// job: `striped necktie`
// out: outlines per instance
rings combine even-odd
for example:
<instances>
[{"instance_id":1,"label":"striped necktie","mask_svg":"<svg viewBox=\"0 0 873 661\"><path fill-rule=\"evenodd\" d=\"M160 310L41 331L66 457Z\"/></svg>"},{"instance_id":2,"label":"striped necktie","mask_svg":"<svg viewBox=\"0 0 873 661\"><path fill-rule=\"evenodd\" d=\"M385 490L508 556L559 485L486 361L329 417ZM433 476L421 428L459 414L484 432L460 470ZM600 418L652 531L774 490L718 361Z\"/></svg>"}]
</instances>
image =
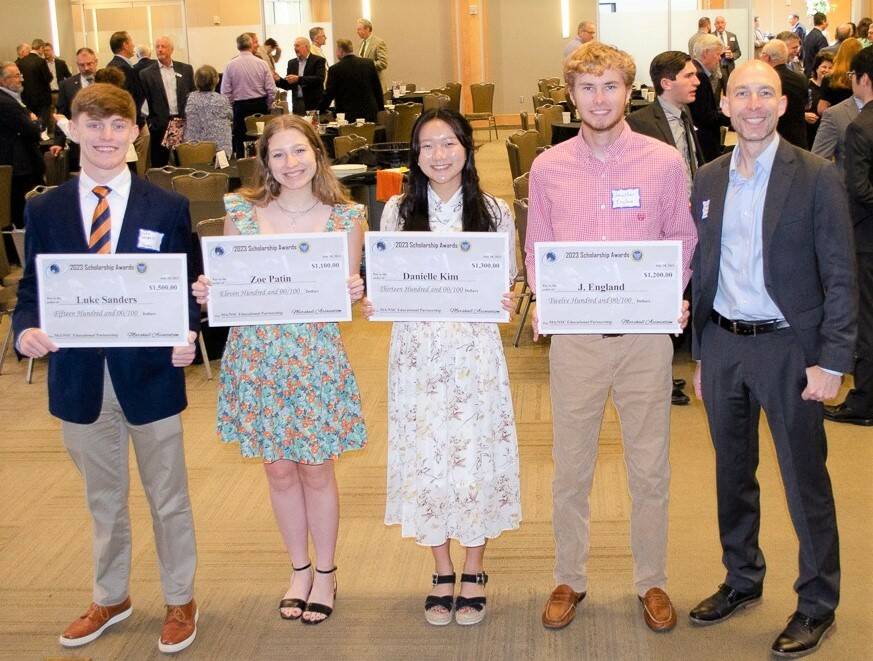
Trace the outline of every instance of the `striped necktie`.
<instances>
[{"instance_id":1,"label":"striped necktie","mask_svg":"<svg viewBox=\"0 0 873 661\"><path fill-rule=\"evenodd\" d=\"M364 39L362 43L360 48L360 52L359 56L364 58L367 45L367 39Z\"/></svg>"},{"instance_id":2,"label":"striped necktie","mask_svg":"<svg viewBox=\"0 0 873 661\"><path fill-rule=\"evenodd\" d=\"M93 215L89 240L88 252L99 254L111 254L111 217L109 204L107 198L112 189L104 186L96 186L92 191L98 198L98 203Z\"/></svg>"}]
</instances>

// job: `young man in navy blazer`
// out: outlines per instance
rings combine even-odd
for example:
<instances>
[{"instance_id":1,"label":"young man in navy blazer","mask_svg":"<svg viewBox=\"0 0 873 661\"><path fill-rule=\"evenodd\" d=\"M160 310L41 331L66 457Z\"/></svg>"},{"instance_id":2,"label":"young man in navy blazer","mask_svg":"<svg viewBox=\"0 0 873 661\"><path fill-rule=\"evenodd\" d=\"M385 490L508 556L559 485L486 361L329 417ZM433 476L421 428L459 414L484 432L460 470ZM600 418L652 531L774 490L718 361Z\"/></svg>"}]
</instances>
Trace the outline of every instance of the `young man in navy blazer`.
<instances>
[{"instance_id":1,"label":"young man in navy blazer","mask_svg":"<svg viewBox=\"0 0 873 661\"><path fill-rule=\"evenodd\" d=\"M197 608L192 594L196 557L192 512L188 494L180 412L187 406L183 368L193 361L200 311L192 297L189 302L189 345L182 347L145 348L59 349L40 327L35 264L36 255L47 253L186 253L190 258L192 247L188 201L131 176L125 161L128 145L137 137L136 111L132 97L126 91L98 82L77 93L72 105L71 132L80 144L81 175L30 202L26 208L26 264L13 321L18 351L32 359L48 355L49 411L62 420L63 442L85 481L85 493L93 524L93 604L61 634L60 643L67 648L87 644L132 613L129 592L131 536L127 499L129 487L128 438L132 438L141 479L150 504L167 613L158 648L168 654L188 647L196 635Z\"/></svg>"}]
</instances>

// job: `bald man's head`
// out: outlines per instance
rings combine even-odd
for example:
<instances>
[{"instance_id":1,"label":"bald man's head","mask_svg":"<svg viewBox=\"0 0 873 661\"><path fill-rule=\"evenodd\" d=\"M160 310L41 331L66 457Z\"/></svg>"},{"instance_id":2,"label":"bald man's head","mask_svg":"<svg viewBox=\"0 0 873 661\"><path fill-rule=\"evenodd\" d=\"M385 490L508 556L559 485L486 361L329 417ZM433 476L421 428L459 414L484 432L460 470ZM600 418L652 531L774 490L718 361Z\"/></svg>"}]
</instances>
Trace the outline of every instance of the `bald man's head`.
<instances>
[{"instance_id":1,"label":"bald man's head","mask_svg":"<svg viewBox=\"0 0 873 661\"><path fill-rule=\"evenodd\" d=\"M752 60L740 65L732 72L727 85L727 93L721 100L721 111L731 119L731 124L738 135L738 143L741 148L760 143L768 142L776 131L779 117L786 111L787 101L782 94L781 81L776 71L766 63L759 60Z\"/></svg>"}]
</instances>

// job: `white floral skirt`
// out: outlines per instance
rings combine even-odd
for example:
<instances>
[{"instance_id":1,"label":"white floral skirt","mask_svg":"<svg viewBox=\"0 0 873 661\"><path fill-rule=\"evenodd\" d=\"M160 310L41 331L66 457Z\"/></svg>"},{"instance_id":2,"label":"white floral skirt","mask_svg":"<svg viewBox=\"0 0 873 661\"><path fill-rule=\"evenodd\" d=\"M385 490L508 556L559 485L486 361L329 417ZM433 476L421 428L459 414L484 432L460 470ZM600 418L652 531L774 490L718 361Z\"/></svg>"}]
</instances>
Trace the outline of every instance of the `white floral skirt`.
<instances>
[{"instance_id":1,"label":"white floral skirt","mask_svg":"<svg viewBox=\"0 0 873 661\"><path fill-rule=\"evenodd\" d=\"M385 524L400 524L403 537L413 537L420 545L435 546L454 538L465 546L477 546L507 530L517 528L521 519L517 439L507 370L499 331L495 324L443 322L406 322L393 325L389 362L389 438L387 472L388 487Z\"/></svg>"}]
</instances>

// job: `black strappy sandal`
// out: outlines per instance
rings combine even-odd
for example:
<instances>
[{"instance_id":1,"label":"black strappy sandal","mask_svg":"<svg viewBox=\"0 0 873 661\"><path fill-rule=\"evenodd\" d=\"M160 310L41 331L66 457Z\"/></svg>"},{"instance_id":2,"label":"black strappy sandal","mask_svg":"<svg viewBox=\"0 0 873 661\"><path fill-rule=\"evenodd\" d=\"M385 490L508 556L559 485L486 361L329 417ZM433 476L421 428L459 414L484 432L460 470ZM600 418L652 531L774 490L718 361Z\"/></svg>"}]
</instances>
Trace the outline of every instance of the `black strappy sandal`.
<instances>
[{"instance_id":1,"label":"black strappy sandal","mask_svg":"<svg viewBox=\"0 0 873 661\"><path fill-rule=\"evenodd\" d=\"M301 620L305 625L315 625L325 621L333 612L334 608L315 602L310 602L305 605L305 609L301 615ZM302 617L305 613L316 613L324 615L324 618L316 620L307 619ZM320 574L333 574L337 568L335 565L331 570L321 570L316 567L315 571ZM336 578L334 575L334 588L333 595L335 600L337 592L337 585Z\"/></svg>"},{"instance_id":2,"label":"black strappy sandal","mask_svg":"<svg viewBox=\"0 0 873 661\"><path fill-rule=\"evenodd\" d=\"M469 598L458 595L455 601L455 621L460 625L472 625L477 624L483 620L485 616L486 596ZM460 579L461 583L465 582L478 584L484 587L487 583L489 576L483 571L475 574L462 574ZM461 609L472 609L462 613Z\"/></svg>"},{"instance_id":3,"label":"black strappy sandal","mask_svg":"<svg viewBox=\"0 0 873 661\"><path fill-rule=\"evenodd\" d=\"M305 600L297 598L283 598L279 603L279 607L278 607L281 618L287 620L295 620L300 619L307 604ZM284 609L289 609L294 607L302 612L298 615L294 616L287 616L281 611ZM311 568L311 562L300 568L296 568L292 566L292 571L297 572L304 571Z\"/></svg>"},{"instance_id":4,"label":"black strappy sandal","mask_svg":"<svg viewBox=\"0 0 873 661\"><path fill-rule=\"evenodd\" d=\"M428 623L437 626L444 626L449 624L452 619L452 611L454 599L452 595L439 596L433 595L427 595L425 603L425 618ZM456 574L444 575L439 575L435 572L432 576L432 584L434 587L440 584L454 584L456 579ZM435 609L442 608L442 611Z\"/></svg>"}]
</instances>

